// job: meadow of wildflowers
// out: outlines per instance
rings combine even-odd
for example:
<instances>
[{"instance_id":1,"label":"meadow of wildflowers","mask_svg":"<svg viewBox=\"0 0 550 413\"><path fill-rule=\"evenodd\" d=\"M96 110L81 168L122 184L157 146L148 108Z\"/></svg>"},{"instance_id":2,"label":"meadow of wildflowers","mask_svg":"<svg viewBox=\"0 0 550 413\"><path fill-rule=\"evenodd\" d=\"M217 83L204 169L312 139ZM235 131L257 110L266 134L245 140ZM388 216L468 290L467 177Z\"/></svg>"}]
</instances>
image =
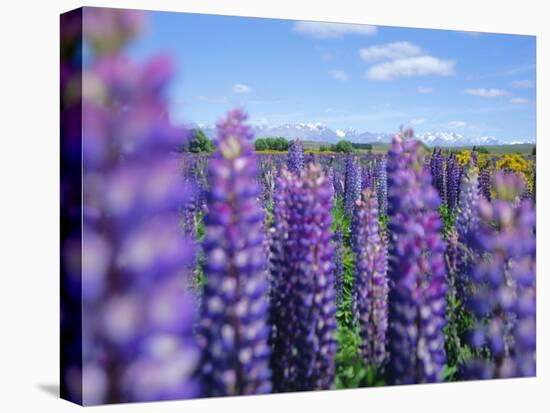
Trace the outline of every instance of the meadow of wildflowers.
<instances>
[{"instance_id":1,"label":"meadow of wildflowers","mask_svg":"<svg viewBox=\"0 0 550 413\"><path fill-rule=\"evenodd\" d=\"M534 159L517 155L480 158L476 151L458 154L423 147L410 129L397 132L387 154L305 154L303 143L295 139L287 153L256 154L246 112L238 108L220 116L213 155L182 153L179 149L189 141L191 132L170 122L166 93L176 69L168 56L155 56L136 63L124 53L125 44L146 26L145 15L136 11L87 8L63 15L61 61L61 203L62 209L61 396L84 405L419 383L532 376L536 375L536 256Z\"/></svg>"}]
</instances>

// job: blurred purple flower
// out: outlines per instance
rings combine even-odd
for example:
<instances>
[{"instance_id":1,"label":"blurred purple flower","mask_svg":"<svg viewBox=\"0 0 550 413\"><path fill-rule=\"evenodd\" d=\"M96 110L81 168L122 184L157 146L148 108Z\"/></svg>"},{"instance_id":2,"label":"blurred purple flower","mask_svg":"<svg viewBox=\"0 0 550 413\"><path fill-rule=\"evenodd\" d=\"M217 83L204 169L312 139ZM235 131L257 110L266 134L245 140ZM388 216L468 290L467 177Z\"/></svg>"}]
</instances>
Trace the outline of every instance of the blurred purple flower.
<instances>
[{"instance_id":1,"label":"blurred purple flower","mask_svg":"<svg viewBox=\"0 0 550 413\"><path fill-rule=\"evenodd\" d=\"M396 136L388 154L388 180L389 252L390 256L389 277L391 285L389 300L388 380L392 383L399 384L433 382L441 381L446 358L444 346L445 307L446 281L443 254L446 247L440 235L442 224L437 211L440 201L437 191L431 185L432 179L429 169L424 168L425 153L418 141L410 139L413 130L407 130Z\"/></svg>"},{"instance_id":2,"label":"blurred purple flower","mask_svg":"<svg viewBox=\"0 0 550 413\"><path fill-rule=\"evenodd\" d=\"M473 240L473 246L483 258L472 267L471 278L473 286L467 308L476 316L476 325L470 333L470 345L478 350L485 346L490 350L490 358L482 363L479 359L468 360L462 367L464 378L499 378L523 376L534 376L536 372L536 335L535 320L536 304L535 253L536 249L535 228L535 211L530 199L520 201L519 197L525 186L523 179L515 174L499 172L494 175L494 185L496 197L491 203L484 199L480 201L479 211L481 222Z\"/></svg>"},{"instance_id":3,"label":"blurred purple flower","mask_svg":"<svg viewBox=\"0 0 550 413\"><path fill-rule=\"evenodd\" d=\"M198 395L198 383L191 377L199 359L192 331L195 304L192 295L183 287L190 276L190 268L195 256L194 243L181 232L179 211L191 198L191 188L184 180L174 150L188 139L187 130L170 125L164 93L172 74L172 63L164 56L138 64L119 52L120 46L139 32L143 24L143 13L133 11L96 8L84 8L82 12L84 42L88 45L90 55L83 68L70 68L66 61L63 66L63 112L62 131L65 162L82 160L82 263L81 284L65 282L76 277L64 278L64 293L82 301L81 340L76 345L81 347L80 361L75 359L78 350L69 348L63 363L63 388L69 398L87 405L110 402L149 401L175 397L194 397ZM80 244L64 241L65 263L75 269L75 251L80 251ZM149 343L158 339L171 346L155 346L152 352ZM135 372L148 365L148 379ZM81 153L69 142L82 139ZM77 108L82 124L74 121L73 107ZM77 386L67 380L77 380L81 373L81 384ZM66 313L70 307L66 307L62 318L67 321ZM82 88L74 88L79 78ZM64 189L64 200L70 199Z\"/></svg>"},{"instance_id":4,"label":"blurred purple flower","mask_svg":"<svg viewBox=\"0 0 550 413\"><path fill-rule=\"evenodd\" d=\"M269 366L270 349L268 343L267 306L266 302L267 284L265 273L263 214L259 201L260 189L257 180L258 168L251 140L252 130L244 123L246 115L237 109L230 112L227 117L218 123L217 150L209 162L208 177L210 188L207 196L208 212L205 218L206 234L203 244L206 260L205 273L206 277L200 327L202 356L201 374L205 396L214 396L267 393L271 391L271 372Z\"/></svg>"}]
</instances>

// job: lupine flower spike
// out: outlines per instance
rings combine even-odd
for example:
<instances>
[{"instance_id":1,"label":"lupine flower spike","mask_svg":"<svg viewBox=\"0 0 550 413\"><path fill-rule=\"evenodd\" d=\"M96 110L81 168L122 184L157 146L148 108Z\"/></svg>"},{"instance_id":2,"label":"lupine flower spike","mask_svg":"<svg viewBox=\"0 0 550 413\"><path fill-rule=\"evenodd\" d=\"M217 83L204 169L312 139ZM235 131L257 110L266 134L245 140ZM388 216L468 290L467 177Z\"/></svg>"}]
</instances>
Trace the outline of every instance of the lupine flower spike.
<instances>
[{"instance_id":1,"label":"lupine flower spike","mask_svg":"<svg viewBox=\"0 0 550 413\"><path fill-rule=\"evenodd\" d=\"M244 123L246 116L239 110L233 110L218 125L217 151L209 162L208 173L210 189L207 195L208 213L205 218L206 236L203 244L206 257L206 273L200 330L203 355L201 371L205 395L214 396L267 393L271 391L271 372L269 368L270 349L268 343L269 332L267 323L268 311L266 302L267 282L265 275L263 214L259 201L261 190L256 179L258 169L251 141L251 130Z\"/></svg>"}]
</instances>

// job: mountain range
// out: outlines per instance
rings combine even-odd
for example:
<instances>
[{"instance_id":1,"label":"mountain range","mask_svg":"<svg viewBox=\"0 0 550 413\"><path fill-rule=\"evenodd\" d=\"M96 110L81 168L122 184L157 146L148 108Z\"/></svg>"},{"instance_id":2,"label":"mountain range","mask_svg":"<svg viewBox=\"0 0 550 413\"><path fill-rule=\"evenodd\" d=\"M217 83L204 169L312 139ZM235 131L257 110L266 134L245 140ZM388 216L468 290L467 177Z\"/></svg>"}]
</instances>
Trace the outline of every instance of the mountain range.
<instances>
[{"instance_id":1,"label":"mountain range","mask_svg":"<svg viewBox=\"0 0 550 413\"><path fill-rule=\"evenodd\" d=\"M394 134L390 133L359 132L354 129L333 129L320 123L290 123L277 126L267 125L252 125L254 136L258 138L263 137L283 137L287 139L294 139L298 138L302 140L314 141L330 143L335 143L343 139L351 141L355 143L390 143ZM531 144L535 141L531 139L522 140L520 139L510 142L504 142L493 136L471 137L467 137L455 132L427 132L417 134L416 137L428 146L462 146L485 145L518 144ZM216 135L216 129L214 126L188 125L191 127L195 127L199 126L210 139L215 139Z\"/></svg>"}]
</instances>

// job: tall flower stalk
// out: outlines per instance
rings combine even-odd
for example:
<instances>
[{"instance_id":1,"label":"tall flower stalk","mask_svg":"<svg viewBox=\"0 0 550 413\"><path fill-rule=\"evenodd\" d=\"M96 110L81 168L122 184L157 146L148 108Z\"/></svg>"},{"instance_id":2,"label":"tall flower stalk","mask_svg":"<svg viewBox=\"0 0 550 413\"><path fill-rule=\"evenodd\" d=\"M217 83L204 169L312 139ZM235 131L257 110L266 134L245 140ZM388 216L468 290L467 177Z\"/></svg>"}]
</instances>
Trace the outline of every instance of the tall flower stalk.
<instances>
[{"instance_id":1,"label":"tall flower stalk","mask_svg":"<svg viewBox=\"0 0 550 413\"><path fill-rule=\"evenodd\" d=\"M492 200L491 187L491 172L488 166L480 169L480 193L486 200L490 201Z\"/></svg>"},{"instance_id":2,"label":"tall flower stalk","mask_svg":"<svg viewBox=\"0 0 550 413\"><path fill-rule=\"evenodd\" d=\"M389 297L389 343L388 380L396 384L434 382L442 380L443 367L446 361L444 348L445 304L446 284L444 258L445 245L440 234L442 223L437 212L440 202L437 192L431 184L432 180L429 169L424 168L425 153L418 141L410 139L413 131L409 130L401 133L394 138L388 156L388 180L389 252L390 256L389 277L392 286Z\"/></svg>"},{"instance_id":3,"label":"tall flower stalk","mask_svg":"<svg viewBox=\"0 0 550 413\"><path fill-rule=\"evenodd\" d=\"M479 180L477 170L472 164L469 164L462 177L460 185L460 194L458 204L457 218L456 225L460 241L466 244L470 234L474 232L477 228L479 223L479 204L480 200L479 189Z\"/></svg>"},{"instance_id":4,"label":"tall flower stalk","mask_svg":"<svg viewBox=\"0 0 550 413\"><path fill-rule=\"evenodd\" d=\"M206 234L203 244L206 258L205 272L206 276L200 327L201 343L203 354L201 372L205 396L215 396L266 393L271 392L269 361L270 349L268 343L267 307L266 303L267 283L265 276L263 213L259 201L261 189L257 181L258 168L251 141L252 135L250 128L244 124L246 115L239 110L233 110L218 125L217 151L209 162L208 177L210 188L207 196L208 212L205 218Z\"/></svg>"},{"instance_id":5,"label":"tall flower stalk","mask_svg":"<svg viewBox=\"0 0 550 413\"><path fill-rule=\"evenodd\" d=\"M378 204L376 194L369 189L363 192L361 200L356 201L353 223L352 245L356 260L354 279L355 304L361 339L361 352L366 364L381 367L386 357L386 334L388 325L387 308L388 285L387 274L387 246L385 241L380 235L381 230L378 220Z\"/></svg>"},{"instance_id":6,"label":"tall flower stalk","mask_svg":"<svg viewBox=\"0 0 550 413\"><path fill-rule=\"evenodd\" d=\"M480 355L484 349L489 351L489 358L478 357L465 363L462 374L467 378L500 378L535 375L536 355L536 328L535 315L536 309L535 250L536 246L535 233L535 212L530 199L519 200L519 196L524 188L524 182L519 176L500 172L495 175L494 183L496 198L490 203L483 198L480 203L480 228L475 234L473 245L483 259L477 261L470 274L472 286L468 307L476 317L476 324L471 332L469 343Z\"/></svg>"},{"instance_id":7,"label":"tall flower stalk","mask_svg":"<svg viewBox=\"0 0 550 413\"><path fill-rule=\"evenodd\" d=\"M451 209L456 208L458 201L460 185L460 168L457 160L455 156L451 154L451 156L447 159L446 168L446 196L447 206Z\"/></svg>"},{"instance_id":8,"label":"tall flower stalk","mask_svg":"<svg viewBox=\"0 0 550 413\"><path fill-rule=\"evenodd\" d=\"M271 309L273 328L272 338L273 352L271 361L274 374L274 387L276 391L291 391L329 389L334 381L336 344L335 340L336 318L334 279L334 250L331 240L334 235L330 231L332 199L328 181L319 164L309 163L299 177L283 169L277 184L277 199L280 209L274 216L275 243L272 249L271 265L272 291Z\"/></svg>"},{"instance_id":9,"label":"tall flower stalk","mask_svg":"<svg viewBox=\"0 0 550 413\"><path fill-rule=\"evenodd\" d=\"M362 177L361 172L361 168L356 158L351 155L347 155L345 162L344 191L344 210L346 215L351 219L353 216L353 212L355 205L355 201L360 198L361 190L361 183Z\"/></svg>"},{"instance_id":10,"label":"tall flower stalk","mask_svg":"<svg viewBox=\"0 0 550 413\"><path fill-rule=\"evenodd\" d=\"M376 177L376 188L378 200L378 204L380 211L380 215L384 216L387 212L387 160L385 156L380 156L376 161L375 171Z\"/></svg>"},{"instance_id":11,"label":"tall flower stalk","mask_svg":"<svg viewBox=\"0 0 550 413\"><path fill-rule=\"evenodd\" d=\"M194 258L194 242L180 230L180 211L192 198L192 190L182 177L180 160L175 154L176 149L188 140L187 132L170 124L164 95L173 73L172 61L160 56L138 64L121 52L121 47L141 30L145 15L136 11L93 8L84 8L64 15L62 24L75 17L73 29L80 26L84 29L83 38L74 39L77 51L83 42L88 46L90 55L82 71L65 72L68 61L61 62L64 76L62 132L63 149L71 149L70 153L62 153L78 163L79 183L78 203L82 202L77 226L83 230L71 239L63 239L63 261L68 277L63 279L63 293L71 296L72 306L62 308L62 332L78 318L79 340L63 351L61 389L63 397L86 405L196 397L199 383L191 376L199 361L199 352L192 332L195 303L193 295L185 288ZM63 196L67 197L66 189L62 183ZM62 35L79 34L71 30ZM79 359L67 360L77 354Z\"/></svg>"},{"instance_id":12,"label":"tall flower stalk","mask_svg":"<svg viewBox=\"0 0 550 413\"><path fill-rule=\"evenodd\" d=\"M430 159L430 167L432 178L432 184L437 190L439 194L441 200L445 203L447 198L446 194L447 192L445 182L445 164L441 149L434 148L432 155Z\"/></svg>"},{"instance_id":13,"label":"tall flower stalk","mask_svg":"<svg viewBox=\"0 0 550 413\"><path fill-rule=\"evenodd\" d=\"M305 156L303 143L298 138L293 142L292 142L288 150L287 165L288 169L293 173L298 174L303 170L305 163Z\"/></svg>"}]
</instances>

